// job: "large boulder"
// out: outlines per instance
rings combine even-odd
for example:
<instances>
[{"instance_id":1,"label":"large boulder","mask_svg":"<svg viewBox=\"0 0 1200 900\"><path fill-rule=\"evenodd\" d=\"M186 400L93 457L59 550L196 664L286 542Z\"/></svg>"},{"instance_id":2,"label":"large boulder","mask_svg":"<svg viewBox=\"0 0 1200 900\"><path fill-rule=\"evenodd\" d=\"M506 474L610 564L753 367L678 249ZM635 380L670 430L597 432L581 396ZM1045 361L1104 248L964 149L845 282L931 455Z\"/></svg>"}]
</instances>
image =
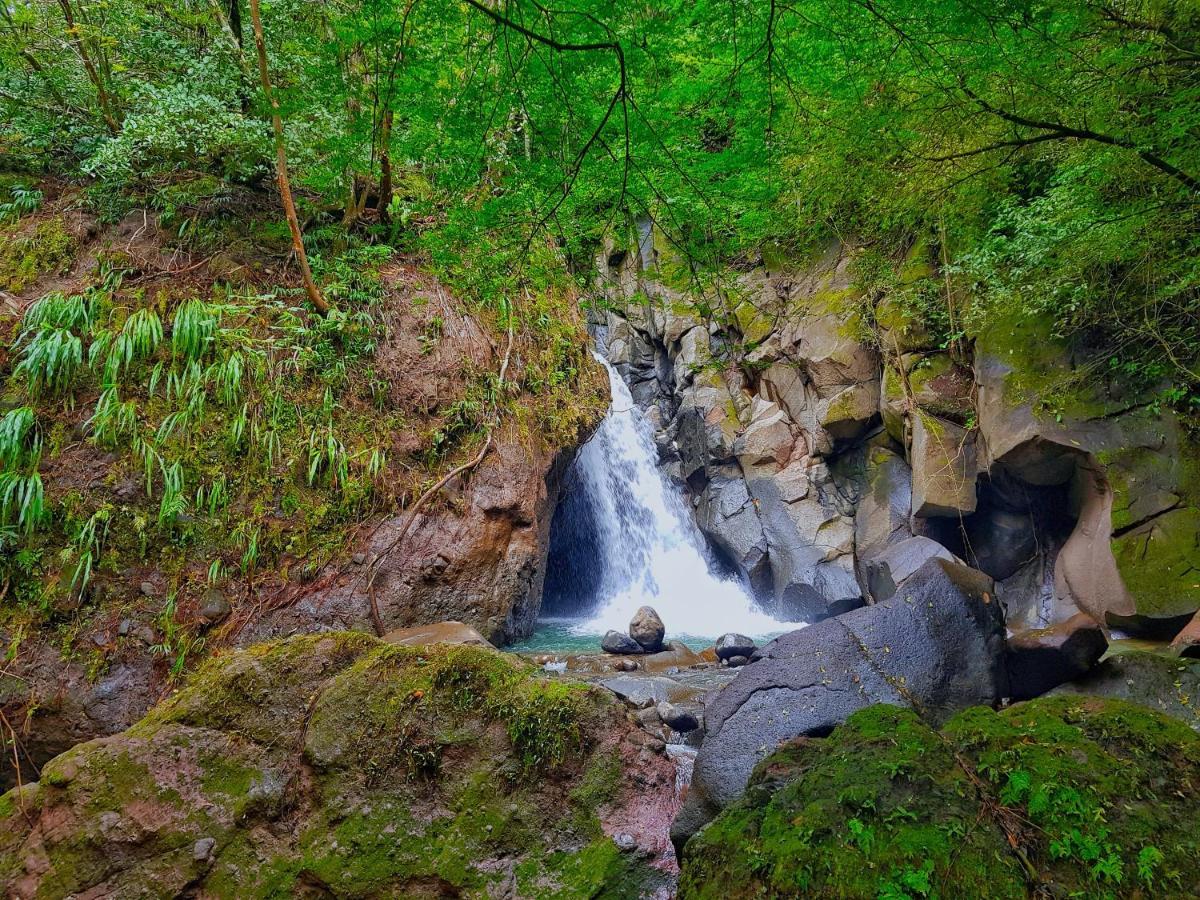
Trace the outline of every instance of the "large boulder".
<instances>
[{"instance_id":1,"label":"large boulder","mask_svg":"<svg viewBox=\"0 0 1200 900\"><path fill-rule=\"evenodd\" d=\"M661 649L665 635L665 626L658 614L652 607L642 606L636 612L629 625L629 635L645 652L654 653Z\"/></svg>"},{"instance_id":2,"label":"large boulder","mask_svg":"<svg viewBox=\"0 0 1200 900\"><path fill-rule=\"evenodd\" d=\"M1007 666L1010 686L1010 696L1016 700L1027 700L1041 695L1063 683L1079 678L1091 670L1101 659L1108 647L1107 639L1100 625L1088 615L1081 613L1068 620L1042 629L1031 629L1016 633L1009 638Z\"/></svg>"},{"instance_id":3,"label":"large boulder","mask_svg":"<svg viewBox=\"0 0 1200 900\"><path fill-rule=\"evenodd\" d=\"M942 559L953 562L960 562L951 552L938 542L923 536L913 536L889 545L862 561L868 589L873 600L879 602L894 596L899 588L930 559Z\"/></svg>"},{"instance_id":4,"label":"large boulder","mask_svg":"<svg viewBox=\"0 0 1200 900\"><path fill-rule=\"evenodd\" d=\"M991 592L991 579L969 568L937 558L926 563L893 599L851 612L775 639L760 651L761 658L709 700L705 714L707 732L696 761L691 790L671 832L677 846L741 793L755 764L780 743L799 736L826 734L853 712L873 703L915 704L933 717L976 703L992 704L1008 694L1004 666L1004 630L1001 611Z\"/></svg>"},{"instance_id":5,"label":"large boulder","mask_svg":"<svg viewBox=\"0 0 1200 900\"><path fill-rule=\"evenodd\" d=\"M482 647L441 645L419 648L391 645L361 634L333 633L258 646L214 659L182 690L125 733L84 743L45 765L40 781L0 796L0 892L9 897L364 897L535 896L551 883L572 896L639 896L665 890L670 848L661 815L674 804L675 770L606 690L543 680L529 664Z\"/></svg>"},{"instance_id":6,"label":"large boulder","mask_svg":"<svg viewBox=\"0 0 1200 900\"><path fill-rule=\"evenodd\" d=\"M627 655L634 654L641 654L645 651L639 643L627 634L609 629L601 639L601 647L606 653Z\"/></svg>"},{"instance_id":7,"label":"large boulder","mask_svg":"<svg viewBox=\"0 0 1200 900\"><path fill-rule=\"evenodd\" d=\"M687 843L681 857L679 900L772 897L912 898L929 897L1023 900L1028 897L1195 897L1194 863L1200 853L1200 736L1159 713L1124 701L1060 696L1016 705L1000 712L978 707L961 712L940 728L911 710L882 705L859 711L826 738L801 738L780 748L759 765L743 798Z\"/></svg>"},{"instance_id":8,"label":"large boulder","mask_svg":"<svg viewBox=\"0 0 1200 900\"><path fill-rule=\"evenodd\" d=\"M1049 694L1080 694L1132 701L1181 720L1194 729L1200 730L1200 660L1177 658L1144 651L1116 652L1078 680L1054 688Z\"/></svg>"}]
</instances>

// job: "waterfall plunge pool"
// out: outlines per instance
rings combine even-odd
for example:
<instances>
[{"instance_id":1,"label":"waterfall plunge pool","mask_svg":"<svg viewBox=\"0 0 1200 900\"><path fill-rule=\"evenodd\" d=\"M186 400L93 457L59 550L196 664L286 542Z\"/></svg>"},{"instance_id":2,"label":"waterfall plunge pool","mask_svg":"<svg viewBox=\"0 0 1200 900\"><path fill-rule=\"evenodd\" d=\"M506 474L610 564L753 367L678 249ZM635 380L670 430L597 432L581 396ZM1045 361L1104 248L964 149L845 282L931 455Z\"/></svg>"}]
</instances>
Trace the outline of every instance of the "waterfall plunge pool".
<instances>
[{"instance_id":1,"label":"waterfall plunge pool","mask_svg":"<svg viewBox=\"0 0 1200 900\"><path fill-rule=\"evenodd\" d=\"M530 637L508 648L520 652L583 653L599 651L599 640L607 630L625 631L636 610L643 605L654 607L665 624L668 640L678 640L699 651L724 633L738 632L762 641L805 624L782 622L761 610L742 581L721 569L694 520L684 497L660 470L652 431L622 378L599 353L595 356L608 372L613 403L593 438L581 449L567 476L552 525L541 619Z\"/></svg>"}]
</instances>

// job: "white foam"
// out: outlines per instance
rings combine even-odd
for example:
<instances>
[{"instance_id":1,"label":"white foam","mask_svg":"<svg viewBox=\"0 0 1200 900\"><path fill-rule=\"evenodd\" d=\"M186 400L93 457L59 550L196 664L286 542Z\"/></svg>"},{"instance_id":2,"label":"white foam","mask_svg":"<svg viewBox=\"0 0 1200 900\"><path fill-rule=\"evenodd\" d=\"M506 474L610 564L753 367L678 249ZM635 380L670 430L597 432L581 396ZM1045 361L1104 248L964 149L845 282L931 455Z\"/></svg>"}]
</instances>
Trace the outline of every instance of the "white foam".
<instances>
[{"instance_id":1,"label":"white foam","mask_svg":"<svg viewBox=\"0 0 1200 900\"><path fill-rule=\"evenodd\" d=\"M732 631L760 637L794 629L801 623L785 623L761 611L740 581L720 578L712 572L705 543L682 498L659 471L652 434L623 379L602 357L596 356L608 371L613 404L593 439L581 450L577 463L581 490L586 491L595 516L597 536L594 549L603 562L602 600L592 617L574 627L576 634L601 634L610 629L625 631L639 606L652 605L664 621L668 634L710 638Z\"/></svg>"}]
</instances>

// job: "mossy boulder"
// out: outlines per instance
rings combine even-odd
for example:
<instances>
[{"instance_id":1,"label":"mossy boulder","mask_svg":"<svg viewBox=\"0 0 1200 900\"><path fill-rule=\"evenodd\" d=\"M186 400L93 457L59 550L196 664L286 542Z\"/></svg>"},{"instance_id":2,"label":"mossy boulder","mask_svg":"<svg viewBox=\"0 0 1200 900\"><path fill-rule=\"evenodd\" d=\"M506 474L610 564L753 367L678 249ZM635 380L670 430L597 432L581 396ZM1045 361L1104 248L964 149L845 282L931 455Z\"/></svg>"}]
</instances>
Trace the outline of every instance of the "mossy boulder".
<instances>
[{"instance_id":1,"label":"mossy boulder","mask_svg":"<svg viewBox=\"0 0 1200 900\"><path fill-rule=\"evenodd\" d=\"M1112 626L1147 636L1172 636L1200 606L1200 539L1200 476L1196 443L1177 415L1160 402L1161 385L1151 388L1095 378L1078 350L1054 334L1053 324L1043 316L1016 314L996 319L976 340L975 372L983 467L997 467L1032 485L1057 485L1077 481L1082 468L1095 469L1096 515L1083 511L1090 531L1077 539L1084 565L1066 576L1075 605L1105 620ZM1089 572L1106 572L1089 588L1081 588Z\"/></svg>"},{"instance_id":2,"label":"mossy boulder","mask_svg":"<svg viewBox=\"0 0 1200 900\"><path fill-rule=\"evenodd\" d=\"M77 242L59 217L47 217L27 226L23 224L0 230L0 290L18 294L24 291L44 275L64 271L72 262Z\"/></svg>"},{"instance_id":3,"label":"mossy boulder","mask_svg":"<svg viewBox=\"0 0 1200 900\"><path fill-rule=\"evenodd\" d=\"M999 712L979 707L965 710L936 732L911 710L879 704L856 713L826 739L802 739L781 748L759 765L745 796L685 845L679 898L806 897L1166 897L1194 896L1194 866L1200 847L1200 736L1173 719L1124 701L1063 695L1036 700Z\"/></svg>"},{"instance_id":4,"label":"mossy boulder","mask_svg":"<svg viewBox=\"0 0 1200 900\"><path fill-rule=\"evenodd\" d=\"M209 897L491 896L496 890L523 897L635 897L659 887L665 876L651 864L669 853L664 827L656 831L644 806L672 803L674 776L669 760L644 748L616 698L594 687L545 679L516 658L475 646L399 647L356 633L291 638L211 660L183 690L125 733L80 745L47 764L38 783L0 797L0 882L12 897L54 898L72 895L139 897L174 896L185 890ZM625 852L609 836L622 833Z\"/></svg>"}]
</instances>

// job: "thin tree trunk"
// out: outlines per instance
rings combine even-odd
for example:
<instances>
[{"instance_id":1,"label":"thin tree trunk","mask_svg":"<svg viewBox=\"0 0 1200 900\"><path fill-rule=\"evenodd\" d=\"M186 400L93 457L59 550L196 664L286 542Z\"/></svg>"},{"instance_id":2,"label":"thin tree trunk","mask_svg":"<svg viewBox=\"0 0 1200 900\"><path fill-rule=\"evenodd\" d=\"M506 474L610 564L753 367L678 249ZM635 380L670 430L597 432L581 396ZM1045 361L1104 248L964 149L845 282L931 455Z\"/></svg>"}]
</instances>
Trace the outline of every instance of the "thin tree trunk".
<instances>
[{"instance_id":1,"label":"thin tree trunk","mask_svg":"<svg viewBox=\"0 0 1200 900\"><path fill-rule=\"evenodd\" d=\"M120 126L111 97L104 80L94 63L80 32L73 10L68 0L58 0L66 22L68 35L80 57L88 77L96 89L103 119L110 133L114 135L119 134Z\"/></svg>"},{"instance_id":2,"label":"thin tree trunk","mask_svg":"<svg viewBox=\"0 0 1200 900\"><path fill-rule=\"evenodd\" d=\"M250 9L262 88L271 108L273 129L275 138L277 179L286 218L291 232L293 247L296 254L307 294L317 312L325 316L331 309L314 281L305 250L290 186L288 170L283 125L278 103L271 86L260 9L260 0L250 0Z\"/></svg>"},{"instance_id":3,"label":"thin tree trunk","mask_svg":"<svg viewBox=\"0 0 1200 900\"><path fill-rule=\"evenodd\" d=\"M390 142L394 115L389 106L384 113L380 135L380 166L381 172L378 202L377 206L380 221L384 224L390 224L391 220L389 209L393 194L393 176L390 157Z\"/></svg>"}]
</instances>

